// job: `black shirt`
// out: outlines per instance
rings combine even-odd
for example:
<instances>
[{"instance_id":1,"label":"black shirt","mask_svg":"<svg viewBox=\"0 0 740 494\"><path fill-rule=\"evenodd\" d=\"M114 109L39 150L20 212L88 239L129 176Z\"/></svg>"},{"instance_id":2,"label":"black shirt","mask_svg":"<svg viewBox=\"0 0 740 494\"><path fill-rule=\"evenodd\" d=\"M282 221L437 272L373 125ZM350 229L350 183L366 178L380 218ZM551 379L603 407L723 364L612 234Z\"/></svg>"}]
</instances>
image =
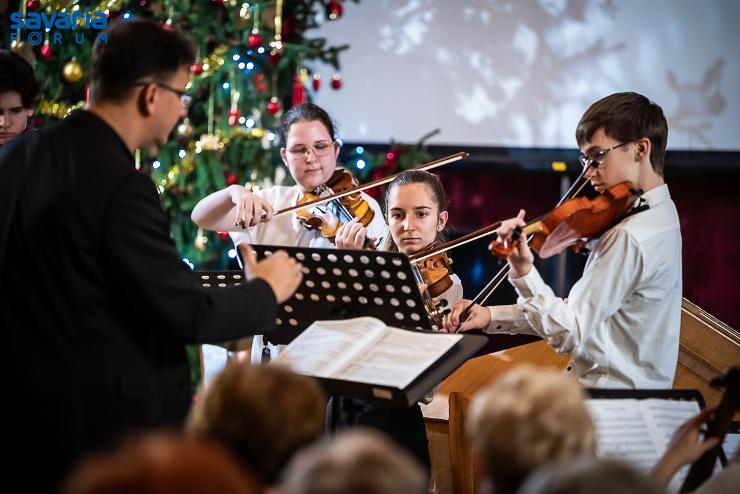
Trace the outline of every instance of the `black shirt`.
<instances>
[{"instance_id":1,"label":"black shirt","mask_svg":"<svg viewBox=\"0 0 740 494\"><path fill-rule=\"evenodd\" d=\"M151 178L135 170L133 157L116 132L95 114L78 110L56 126L16 138L0 150L0 328L7 341L4 375L12 390L11 421L22 431L12 449L29 448L36 453L35 466L55 477L79 454L128 430L181 422L191 402L185 343L224 341L271 330L276 316L276 300L266 281L255 280L238 287L214 290L201 288L195 275L182 262L169 235L169 225Z\"/></svg>"}]
</instances>

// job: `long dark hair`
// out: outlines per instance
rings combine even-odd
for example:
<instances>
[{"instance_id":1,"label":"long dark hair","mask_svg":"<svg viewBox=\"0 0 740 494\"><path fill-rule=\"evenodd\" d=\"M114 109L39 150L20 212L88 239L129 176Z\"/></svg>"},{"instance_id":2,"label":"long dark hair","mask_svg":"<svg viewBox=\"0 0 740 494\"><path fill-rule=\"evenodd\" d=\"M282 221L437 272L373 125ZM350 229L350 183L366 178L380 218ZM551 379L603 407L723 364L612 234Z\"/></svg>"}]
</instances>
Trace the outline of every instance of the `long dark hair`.
<instances>
[{"instance_id":1,"label":"long dark hair","mask_svg":"<svg viewBox=\"0 0 740 494\"><path fill-rule=\"evenodd\" d=\"M407 170L400 173L388 186L385 192L384 203L385 201L385 216L388 217L388 204L390 193L394 187L403 185L420 183L426 185L430 189L434 201L438 207L438 214L447 210L448 204L448 199L443 187L438 177L431 173L421 170ZM383 250L391 252L398 252L399 248L393 239L390 231L383 245ZM443 243L447 240L446 227L441 231L437 231L436 243Z\"/></svg>"}]
</instances>

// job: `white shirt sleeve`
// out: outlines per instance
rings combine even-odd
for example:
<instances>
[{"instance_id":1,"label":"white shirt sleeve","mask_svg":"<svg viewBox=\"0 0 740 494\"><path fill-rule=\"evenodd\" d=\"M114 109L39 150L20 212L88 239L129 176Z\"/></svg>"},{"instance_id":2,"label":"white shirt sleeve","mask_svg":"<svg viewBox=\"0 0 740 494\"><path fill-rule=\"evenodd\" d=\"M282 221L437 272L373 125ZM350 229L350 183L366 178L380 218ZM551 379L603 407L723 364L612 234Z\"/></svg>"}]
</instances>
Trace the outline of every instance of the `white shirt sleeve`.
<instances>
[{"instance_id":1,"label":"white shirt sleeve","mask_svg":"<svg viewBox=\"0 0 740 494\"><path fill-rule=\"evenodd\" d=\"M597 248L591 255L581 278L573 287L567 300L557 297L534 268L524 277L509 279L519 295L517 303L522 315L514 309L503 310L492 307L492 322L488 329L492 332L504 332L503 325L521 329L521 315L525 318L533 333L543 338L560 353L569 354L584 341L608 318L619 310L627 296L635 290L641 278L644 260L638 244L627 231L617 228L606 233L599 241Z\"/></svg>"}]
</instances>

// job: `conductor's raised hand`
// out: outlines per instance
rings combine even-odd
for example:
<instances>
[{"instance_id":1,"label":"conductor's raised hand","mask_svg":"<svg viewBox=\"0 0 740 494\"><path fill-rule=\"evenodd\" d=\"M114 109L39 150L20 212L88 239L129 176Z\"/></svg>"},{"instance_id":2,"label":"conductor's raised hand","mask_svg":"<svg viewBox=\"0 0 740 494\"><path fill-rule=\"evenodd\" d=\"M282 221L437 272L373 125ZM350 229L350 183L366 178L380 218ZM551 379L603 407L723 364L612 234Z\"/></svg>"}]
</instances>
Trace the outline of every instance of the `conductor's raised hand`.
<instances>
[{"instance_id":1,"label":"conductor's raised hand","mask_svg":"<svg viewBox=\"0 0 740 494\"><path fill-rule=\"evenodd\" d=\"M247 278L261 278L269 284L275 295L278 304L282 303L292 295L301 283L302 277L302 265L281 249L268 258L258 262L254 252L247 243L238 245L244 261L244 268Z\"/></svg>"},{"instance_id":2,"label":"conductor's raised hand","mask_svg":"<svg viewBox=\"0 0 740 494\"><path fill-rule=\"evenodd\" d=\"M272 206L262 198L254 194L241 185L235 184L229 187L229 191L231 199L235 207L234 225L244 228L254 226L261 222L267 222L272 218L273 212Z\"/></svg>"},{"instance_id":3,"label":"conductor's raised hand","mask_svg":"<svg viewBox=\"0 0 740 494\"><path fill-rule=\"evenodd\" d=\"M450 333L463 332L475 329L485 329L490 325L491 319L491 314L488 308L475 304L471 307L465 320L462 320L462 314L472 301L463 299L454 305L450 313L445 316L443 322L443 330Z\"/></svg>"}]
</instances>

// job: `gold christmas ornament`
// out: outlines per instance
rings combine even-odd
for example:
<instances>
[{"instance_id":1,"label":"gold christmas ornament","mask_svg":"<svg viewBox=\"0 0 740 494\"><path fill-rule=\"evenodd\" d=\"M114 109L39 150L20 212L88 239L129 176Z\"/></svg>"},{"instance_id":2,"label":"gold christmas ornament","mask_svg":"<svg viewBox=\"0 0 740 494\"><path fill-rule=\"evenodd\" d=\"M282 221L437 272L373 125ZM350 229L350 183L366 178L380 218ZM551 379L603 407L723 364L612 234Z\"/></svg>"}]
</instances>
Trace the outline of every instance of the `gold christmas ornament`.
<instances>
[{"instance_id":1,"label":"gold christmas ornament","mask_svg":"<svg viewBox=\"0 0 740 494\"><path fill-rule=\"evenodd\" d=\"M250 137L257 139L262 139L265 134L265 132L263 128L259 127L255 127L255 128L250 129Z\"/></svg>"},{"instance_id":2,"label":"gold christmas ornament","mask_svg":"<svg viewBox=\"0 0 740 494\"><path fill-rule=\"evenodd\" d=\"M193 128L189 121L187 117L177 126L177 133L178 137L185 138L190 138L193 134Z\"/></svg>"},{"instance_id":3,"label":"gold christmas ornament","mask_svg":"<svg viewBox=\"0 0 740 494\"><path fill-rule=\"evenodd\" d=\"M196 144L196 153L200 153L202 151L217 151L224 148L224 142L219 135L212 134L202 134L200 138Z\"/></svg>"},{"instance_id":4,"label":"gold christmas ornament","mask_svg":"<svg viewBox=\"0 0 740 494\"><path fill-rule=\"evenodd\" d=\"M11 46L11 51L20 55L25 48L26 44L26 42L16 39L12 41Z\"/></svg>"},{"instance_id":5,"label":"gold christmas ornament","mask_svg":"<svg viewBox=\"0 0 740 494\"><path fill-rule=\"evenodd\" d=\"M73 59L64 65L62 74L64 79L68 82L75 83L81 80L84 76L84 72L82 66L74 59Z\"/></svg>"},{"instance_id":6,"label":"gold christmas ornament","mask_svg":"<svg viewBox=\"0 0 740 494\"><path fill-rule=\"evenodd\" d=\"M195 248L199 251L203 251L205 250L208 239L204 234L202 228L199 228L197 232L196 237L194 243Z\"/></svg>"}]
</instances>

